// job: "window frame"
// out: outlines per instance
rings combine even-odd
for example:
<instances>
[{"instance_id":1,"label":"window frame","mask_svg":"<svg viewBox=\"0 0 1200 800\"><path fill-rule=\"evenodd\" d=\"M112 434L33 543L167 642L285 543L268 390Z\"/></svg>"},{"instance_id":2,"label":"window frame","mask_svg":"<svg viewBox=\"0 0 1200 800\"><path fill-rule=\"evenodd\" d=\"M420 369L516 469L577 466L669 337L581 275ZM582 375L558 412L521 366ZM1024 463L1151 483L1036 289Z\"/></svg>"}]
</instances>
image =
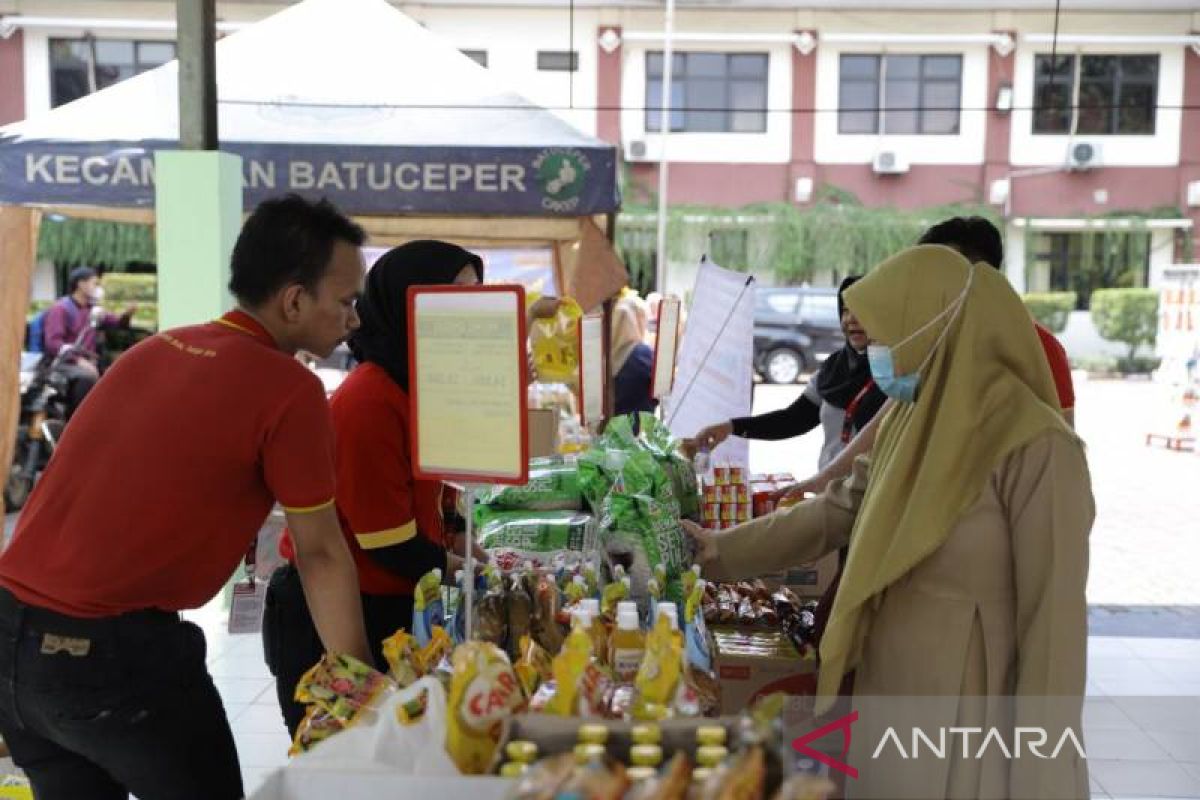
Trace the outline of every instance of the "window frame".
<instances>
[{"instance_id":1,"label":"window frame","mask_svg":"<svg viewBox=\"0 0 1200 800\"><path fill-rule=\"evenodd\" d=\"M178 42L172 39L151 39L81 36L75 37L53 36L47 39L47 51L50 91L51 108L56 108L82 98L163 65L178 57ZM70 99L59 100L56 91L56 74L55 46L60 43L68 45L84 45L88 54L84 62L85 81L88 88L86 92ZM133 50L131 63L113 64L103 63L97 59L97 43L129 44ZM142 61L142 50L145 45L170 46L173 52L172 58L165 61ZM128 67L132 69L132 75L101 85L100 71L104 66Z\"/></svg>"},{"instance_id":2,"label":"window frame","mask_svg":"<svg viewBox=\"0 0 1200 800\"><path fill-rule=\"evenodd\" d=\"M838 57L838 109L837 132L839 136L956 136L962 135L962 117L963 77L966 61L962 52L927 52L915 53L893 52L839 52ZM915 58L917 62L916 76L917 94L916 106L911 109L892 109L893 113L916 113L915 130L908 132L895 132L887 130L888 105L887 101L888 83L887 60L897 58ZM844 76L844 60L848 58L869 58L874 60L874 79L851 78L848 83L874 86L875 106L871 109L843 109L847 80ZM954 81L957 101L953 109L942 107L926 108L925 95L929 84L949 84L951 79L926 76L926 59L952 59L958 64ZM952 110L956 114L952 130L940 131L926 131L926 113L940 113ZM871 130L846 130L847 115L863 115L872 114Z\"/></svg>"},{"instance_id":3,"label":"window frame","mask_svg":"<svg viewBox=\"0 0 1200 800\"><path fill-rule=\"evenodd\" d=\"M566 72L573 73L579 71L579 50L538 50L536 54L536 67L539 72ZM555 62L559 59L565 59L565 63L561 61Z\"/></svg>"},{"instance_id":4,"label":"window frame","mask_svg":"<svg viewBox=\"0 0 1200 800\"><path fill-rule=\"evenodd\" d=\"M726 51L674 51L673 60L682 65L682 69L672 68L672 96L669 111L671 133L710 135L762 135L768 132L769 122L771 53L767 51L730 50ZM644 71L645 107L643 115L644 130L648 133L661 132L661 97L663 78L663 50L646 50L644 54ZM689 79L709 83L720 82L723 97L718 109L691 110L688 100ZM724 60L721 76L689 75L687 69L689 57L717 56ZM760 108L733 108L734 84L752 84L761 91L762 102ZM710 114L716 111L723 116L720 130L688 128L691 114ZM735 75L734 60L739 58L754 59L760 62L754 75ZM735 119L738 114L755 115L758 122L751 129L735 128ZM653 85L658 85L659 102L651 101ZM656 58L659 64L657 71L652 70L651 64Z\"/></svg>"},{"instance_id":5,"label":"window frame","mask_svg":"<svg viewBox=\"0 0 1200 800\"><path fill-rule=\"evenodd\" d=\"M1050 81L1041 77L1039 66L1051 58L1051 53L1033 53L1033 109L1031 117L1031 133L1035 136L1155 136L1158 132L1158 103L1162 74L1162 54L1158 52L1119 53L1107 52L1079 52L1057 55L1058 59L1066 61L1069 73L1066 87L1069 99L1065 110L1067 116L1065 129L1039 127L1039 114L1043 109L1039 96L1041 87ZM1106 131L1080 130L1081 104L1085 59L1115 59L1116 68L1111 77L1112 102L1107 111ZM1148 130L1139 131L1121 130L1121 95L1124 86L1149 86L1152 90ZM1125 77L1123 66L1125 60L1131 58L1148 58L1153 60L1153 76L1149 78Z\"/></svg>"}]
</instances>

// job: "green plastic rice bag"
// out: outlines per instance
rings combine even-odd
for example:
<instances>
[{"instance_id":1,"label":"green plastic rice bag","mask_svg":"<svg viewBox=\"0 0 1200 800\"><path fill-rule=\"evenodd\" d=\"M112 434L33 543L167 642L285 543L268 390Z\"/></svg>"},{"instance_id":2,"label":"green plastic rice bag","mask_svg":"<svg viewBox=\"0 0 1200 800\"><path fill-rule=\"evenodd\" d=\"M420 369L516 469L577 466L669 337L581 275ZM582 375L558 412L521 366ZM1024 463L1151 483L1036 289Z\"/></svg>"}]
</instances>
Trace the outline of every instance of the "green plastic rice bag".
<instances>
[{"instance_id":1,"label":"green plastic rice bag","mask_svg":"<svg viewBox=\"0 0 1200 800\"><path fill-rule=\"evenodd\" d=\"M531 459L528 482L521 486L491 486L479 494L479 503L496 509L517 510L578 510L582 508L584 498L580 485L579 466L574 463L567 463L560 458Z\"/></svg>"},{"instance_id":2,"label":"green plastic rice bag","mask_svg":"<svg viewBox=\"0 0 1200 800\"><path fill-rule=\"evenodd\" d=\"M597 549L596 522L592 515L574 511L494 511L483 508L477 516L477 540L501 570L509 571L529 562L536 568L549 568L560 553L566 556L594 555Z\"/></svg>"}]
</instances>

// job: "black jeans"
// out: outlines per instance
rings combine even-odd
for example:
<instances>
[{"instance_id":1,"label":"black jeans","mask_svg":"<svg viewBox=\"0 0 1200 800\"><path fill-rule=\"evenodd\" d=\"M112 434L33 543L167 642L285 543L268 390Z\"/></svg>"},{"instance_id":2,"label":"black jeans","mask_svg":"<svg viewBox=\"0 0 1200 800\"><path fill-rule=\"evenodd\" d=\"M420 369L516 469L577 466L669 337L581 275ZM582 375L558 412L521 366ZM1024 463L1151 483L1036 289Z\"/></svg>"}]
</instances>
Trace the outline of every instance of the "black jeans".
<instances>
[{"instance_id":1,"label":"black jeans","mask_svg":"<svg viewBox=\"0 0 1200 800\"><path fill-rule=\"evenodd\" d=\"M0 730L15 762L29 776L37 800L109 800L134 794L141 800L232 800L244 796L237 753L223 705L205 665L206 643L201 629L169 612L145 611L98 619L79 619L22 603L0 588Z\"/></svg>"},{"instance_id":2,"label":"black jeans","mask_svg":"<svg viewBox=\"0 0 1200 800\"><path fill-rule=\"evenodd\" d=\"M293 565L287 564L273 572L267 591L262 631L266 664L276 679L276 692L286 727L293 736L306 711L305 706L295 701L294 692L299 679L319 661L324 651L309 611L298 572ZM361 597L367 637L377 668L386 669L386 663L382 653L382 641L401 628L410 630L413 610L412 595L372 595L363 593Z\"/></svg>"}]
</instances>

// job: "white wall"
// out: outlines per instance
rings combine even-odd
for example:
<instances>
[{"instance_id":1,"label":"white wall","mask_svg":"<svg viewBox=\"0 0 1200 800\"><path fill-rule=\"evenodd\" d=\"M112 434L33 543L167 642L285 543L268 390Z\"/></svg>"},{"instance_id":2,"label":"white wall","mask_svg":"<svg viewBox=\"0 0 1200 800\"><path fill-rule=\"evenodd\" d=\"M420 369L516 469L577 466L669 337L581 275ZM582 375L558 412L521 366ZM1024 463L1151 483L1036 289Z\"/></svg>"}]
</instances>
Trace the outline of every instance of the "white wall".
<instances>
[{"instance_id":1,"label":"white wall","mask_svg":"<svg viewBox=\"0 0 1200 800\"><path fill-rule=\"evenodd\" d=\"M567 9L470 9L421 6L405 10L458 49L488 51L488 69L504 83L530 100L551 110L558 116L581 131L594 135L596 131L597 77L598 73L596 36L599 19L594 9L577 9L575 13L574 48L579 53L579 70L573 73L537 70L537 51L567 51L571 44L571 29Z\"/></svg>"},{"instance_id":2,"label":"white wall","mask_svg":"<svg viewBox=\"0 0 1200 800\"><path fill-rule=\"evenodd\" d=\"M894 150L913 164L981 164L984 160L986 114L976 110L987 107L988 46L984 45L936 45L823 44L818 47L816 101L817 109L837 109L839 105L839 62L841 54L941 54L962 56L961 105L965 110L960 113L958 135L843 135L838 132L838 113L820 113L815 116L815 158L818 163L839 164L869 164L880 150Z\"/></svg>"}]
</instances>

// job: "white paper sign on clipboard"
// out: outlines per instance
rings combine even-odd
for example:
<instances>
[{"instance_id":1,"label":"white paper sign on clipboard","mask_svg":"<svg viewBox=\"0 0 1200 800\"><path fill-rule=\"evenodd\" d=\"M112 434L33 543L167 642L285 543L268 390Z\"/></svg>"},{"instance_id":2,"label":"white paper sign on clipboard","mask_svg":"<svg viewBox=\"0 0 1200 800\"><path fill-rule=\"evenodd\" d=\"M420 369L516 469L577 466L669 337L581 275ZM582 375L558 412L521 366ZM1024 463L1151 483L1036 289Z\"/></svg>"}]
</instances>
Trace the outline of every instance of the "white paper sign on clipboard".
<instances>
[{"instance_id":1,"label":"white paper sign on clipboard","mask_svg":"<svg viewBox=\"0 0 1200 800\"><path fill-rule=\"evenodd\" d=\"M657 334L652 373L653 378L651 395L654 399L661 400L670 394L674 382L676 361L678 349L681 312L681 300L677 297L671 296L662 298L659 307Z\"/></svg>"},{"instance_id":2,"label":"white paper sign on clipboard","mask_svg":"<svg viewBox=\"0 0 1200 800\"><path fill-rule=\"evenodd\" d=\"M605 373L605 360L603 333L603 316L599 314L588 314L581 319L578 327L579 343L579 384L581 421L585 426L601 422L604 416L604 399L606 388Z\"/></svg>"},{"instance_id":3,"label":"white paper sign on clipboard","mask_svg":"<svg viewBox=\"0 0 1200 800\"><path fill-rule=\"evenodd\" d=\"M409 288L410 398L413 422L412 451L415 477L461 483L488 483L525 484L528 476L528 427L526 381L525 290L519 286L418 286Z\"/></svg>"}]
</instances>

